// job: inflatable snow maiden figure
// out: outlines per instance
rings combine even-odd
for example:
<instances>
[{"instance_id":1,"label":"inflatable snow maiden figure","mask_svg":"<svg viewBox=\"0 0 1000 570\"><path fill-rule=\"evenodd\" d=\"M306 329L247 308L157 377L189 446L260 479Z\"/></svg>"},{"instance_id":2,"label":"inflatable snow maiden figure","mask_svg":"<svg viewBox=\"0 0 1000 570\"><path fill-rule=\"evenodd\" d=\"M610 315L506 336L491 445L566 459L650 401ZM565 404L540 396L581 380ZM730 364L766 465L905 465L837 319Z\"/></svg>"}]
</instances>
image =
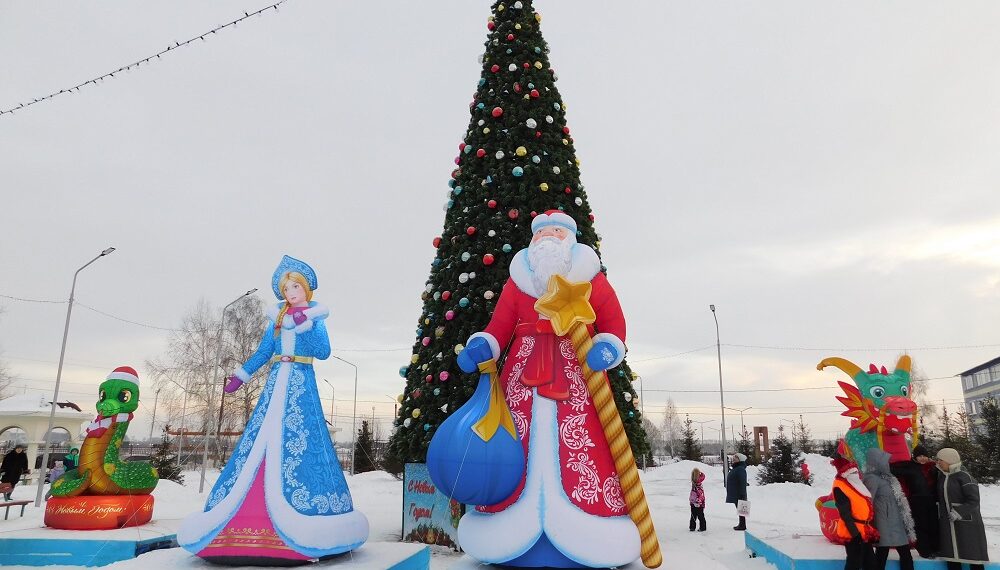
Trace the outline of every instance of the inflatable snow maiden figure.
<instances>
[{"instance_id":1,"label":"inflatable snow maiden figure","mask_svg":"<svg viewBox=\"0 0 1000 570\"><path fill-rule=\"evenodd\" d=\"M353 507L351 495L325 424L312 365L314 358L326 359L331 351L325 323L329 310L311 299L318 282L314 270L304 262L285 255L271 278L273 290L280 302L268 310L269 324L255 354L229 377L225 392L234 392L262 366L270 366L267 381L244 432L209 495L204 511L187 517L177 535L180 546L211 562L235 565L289 565L304 563L356 549L367 540L369 529L367 518Z\"/></svg>"},{"instance_id":2,"label":"inflatable snow maiden figure","mask_svg":"<svg viewBox=\"0 0 1000 570\"><path fill-rule=\"evenodd\" d=\"M500 375L502 390L528 461L514 492L495 504L478 506L464 515L457 530L462 549L482 562L522 567L614 567L627 565L642 555L646 566L654 567L660 564L660 553L631 451L622 429L604 371L618 365L625 356L625 319L615 292L601 270L601 262L593 249L576 241L577 224L569 215L554 209L533 218L531 244L512 258L509 275L487 328L471 336L457 361L464 371L473 372L506 354Z\"/></svg>"}]
</instances>

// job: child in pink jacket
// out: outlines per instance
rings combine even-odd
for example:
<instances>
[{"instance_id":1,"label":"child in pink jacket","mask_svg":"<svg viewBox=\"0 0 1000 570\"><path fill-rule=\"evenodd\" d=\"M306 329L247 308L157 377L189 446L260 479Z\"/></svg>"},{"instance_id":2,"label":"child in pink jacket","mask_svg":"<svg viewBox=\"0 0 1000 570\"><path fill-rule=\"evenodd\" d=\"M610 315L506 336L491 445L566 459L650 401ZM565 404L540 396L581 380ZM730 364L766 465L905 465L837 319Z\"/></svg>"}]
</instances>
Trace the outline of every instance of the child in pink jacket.
<instances>
[{"instance_id":1,"label":"child in pink jacket","mask_svg":"<svg viewBox=\"0 0 1000 570\"><path fill-rule=\"evenodd\" d=\"M691 475L692 486L689 498L691 513L689 525L689 531L695 531L696 519L699 523L698 532L706 531L706 520L704 515L705 503L705 495L702 484L706 476L697 468L693 468Z\"/></svg>"}]
</instances>

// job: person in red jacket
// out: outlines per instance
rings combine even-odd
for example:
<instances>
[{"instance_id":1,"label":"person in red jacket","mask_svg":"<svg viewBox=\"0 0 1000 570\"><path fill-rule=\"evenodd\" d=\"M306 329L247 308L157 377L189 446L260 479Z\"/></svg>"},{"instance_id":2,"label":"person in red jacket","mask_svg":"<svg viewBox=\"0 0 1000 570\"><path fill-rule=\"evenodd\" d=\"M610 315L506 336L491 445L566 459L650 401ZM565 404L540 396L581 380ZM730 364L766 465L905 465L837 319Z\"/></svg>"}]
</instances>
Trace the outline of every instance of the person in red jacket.
<instances>
[{"instance_id":1,"label":"person in red jacket","mask_svg":"<svg viewBox=\"0 0 1000 570\"><path fill-rule=\"evenodd\" d=\"M801 472L802 478L804 483L810 484L810 476L811 476L809 467L807 463L803 462L801 468Z\"/></svg>"}]
</instances>

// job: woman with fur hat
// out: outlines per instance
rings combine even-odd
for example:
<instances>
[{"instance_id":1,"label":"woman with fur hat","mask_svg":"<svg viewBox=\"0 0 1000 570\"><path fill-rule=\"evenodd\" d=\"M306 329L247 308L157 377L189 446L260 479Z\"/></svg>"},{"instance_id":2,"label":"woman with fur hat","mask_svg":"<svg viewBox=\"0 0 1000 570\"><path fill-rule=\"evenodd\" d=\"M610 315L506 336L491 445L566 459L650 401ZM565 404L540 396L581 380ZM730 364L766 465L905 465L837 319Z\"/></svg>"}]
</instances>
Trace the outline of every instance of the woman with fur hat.
<instances>
[{"instance_id":1,"label":"woman with fur hat","mask_svg":"<svg viewBox=\"0 0 1000 570\"><path fill-rule=\"evenodd\" d=\"M726 502L734 504L738 509L740 500L747 501L747 490L748 484L746 470L746 461L747 457L741 453L735 453L732 458L733 463L726 481ZM746 530L746 517L740 514L739 519L739 524L732 529L739 531Z\"/></svg>"},{"instance_id":2,"label":"woman with fur hat","mask_svg":"<svg viewBox=\"0 0 1000 570\"><path fill-rule=\"evenodd\" d=\"M868 450L865 470L864 483L871 493L875 514L874 522L879 534L879 540L876 546L875 555L879 570L884 570L890 549L895 548L900 558L900 569L905 570L913 570L914 567L909 545L916 540L914 523L909 504L900 484L890 470L889 463L890 454L878 448L872 448Z\"/></svg>"},{"instance_id":3,"label":"woman with fur hat","mask_svg":"<svg viewBox=\"0 0 1000 570\"><path fill-rule=\"evenodd\" d=\"M962 470L961 456L954 448L944 448L938 451L936 461L940 473L937 482L938 506L940 531L938 558L946 561L949 570L959 570L963 563L970 564L971 570L984 570L984 563L989 560L987 543L984 524L980 510L980 496L978 484L967 472Z\"/></svg>"}]
</instances>

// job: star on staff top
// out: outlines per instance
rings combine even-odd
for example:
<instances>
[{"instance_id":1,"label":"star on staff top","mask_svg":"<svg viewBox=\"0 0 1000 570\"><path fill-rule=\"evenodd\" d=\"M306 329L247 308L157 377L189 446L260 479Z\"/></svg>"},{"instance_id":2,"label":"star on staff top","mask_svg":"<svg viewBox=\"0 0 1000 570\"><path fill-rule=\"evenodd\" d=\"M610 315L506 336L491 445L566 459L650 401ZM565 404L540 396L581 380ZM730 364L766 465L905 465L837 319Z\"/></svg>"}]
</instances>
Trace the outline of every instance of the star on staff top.
<instances>
[{"instance_id":1,"label":"star on staff top","mask_svg":"<svg viewBox=\"0 0 1000 570\"><path fill-rule=\"evenodd\" d=\"M552 329L559 336L565 336L575 324L579 323L585 325L596 322L596 314L589 301L593 285L589 282L575 283L558 274L550 277L547 291L542 297L538 298L534 306L538 313L547 317L551 320Z\"/></svg>"}]
</instances>

